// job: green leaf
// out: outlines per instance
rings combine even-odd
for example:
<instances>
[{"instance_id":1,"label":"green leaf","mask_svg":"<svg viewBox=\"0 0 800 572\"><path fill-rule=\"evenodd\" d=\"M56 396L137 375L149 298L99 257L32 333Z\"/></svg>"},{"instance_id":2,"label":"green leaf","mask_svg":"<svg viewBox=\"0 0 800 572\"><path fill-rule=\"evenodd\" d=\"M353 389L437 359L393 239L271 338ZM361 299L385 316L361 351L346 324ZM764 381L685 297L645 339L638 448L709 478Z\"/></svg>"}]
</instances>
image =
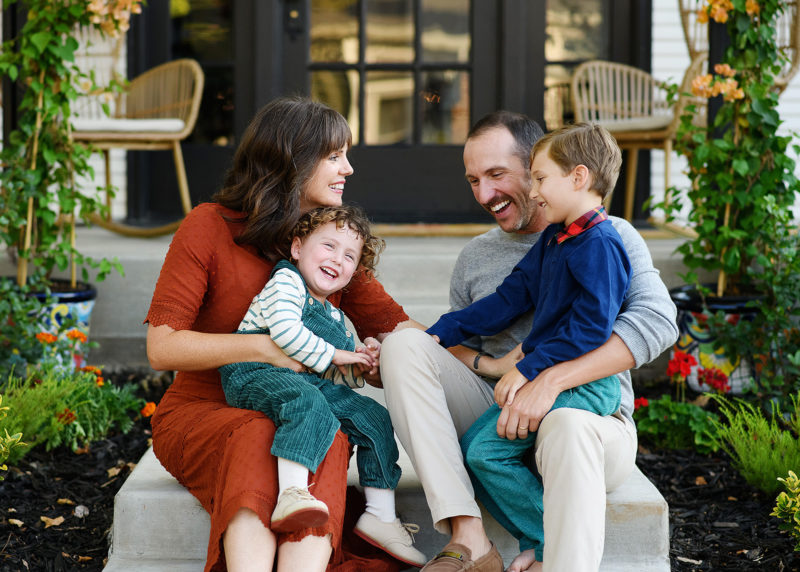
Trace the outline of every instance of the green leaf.
<instances>
[{"instance_id":1,"label":"green leaf","mask_svg":"<svg viewBox=\"0 0 800 572\"><path fill-rule=\"evenodd\" d=\"M43 53L52 39L52 34L49 32L37 32L30 36L31 43L37 48L40 54Z\"/></svg>"}]
</instances>

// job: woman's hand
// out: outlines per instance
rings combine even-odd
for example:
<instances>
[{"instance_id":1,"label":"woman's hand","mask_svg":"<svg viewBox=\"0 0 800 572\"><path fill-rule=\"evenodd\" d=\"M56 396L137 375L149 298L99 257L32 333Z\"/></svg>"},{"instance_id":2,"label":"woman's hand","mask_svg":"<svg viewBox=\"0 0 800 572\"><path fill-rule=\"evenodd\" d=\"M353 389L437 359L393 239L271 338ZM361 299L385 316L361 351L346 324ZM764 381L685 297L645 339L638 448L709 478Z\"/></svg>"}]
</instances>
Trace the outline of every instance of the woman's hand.
<instances>
[{"instance_id":1,"label":"woman's hand","mask_svg":"<svg viewBox=\"0 0 800 572\"><path fill-rule=\"evenodd\" d=\"M502 377L513 369L515 369L515 365L526 355L522 351L520 344L503 356L498 358L494 358L490 356L483 356L480 361L480 374L486 377L497 379Z\"/></svg>"},{"instance_id":2,"label":"woman's hand","mask_svg":"<svg viewBox=\"0 0 800 572\"><path fill-rule=\"evenodd\" d=\"M372 360L372 366L368 368L363 367L359 364L354 365L355 375L367 378L366 377L367 375L379 377L380 357L381 345L379 341L371 336L364 339L364 345L357 347L355 351L359 353L366 353Z\"/></svg>"},{"instance_id":3,"label":"woman's hand","mask_svg":"<svg viewBox=\"0 0 800 572\"><path fill-rule=\"evenodd\" d=\"M371 356L364 352L351 351L336 349L331 363L337 366L340 372L344 375L349 374L348 366L352 366L358 376L357 366L369 371L373 366L373 360Z\"/></svg>"}]
</instances>

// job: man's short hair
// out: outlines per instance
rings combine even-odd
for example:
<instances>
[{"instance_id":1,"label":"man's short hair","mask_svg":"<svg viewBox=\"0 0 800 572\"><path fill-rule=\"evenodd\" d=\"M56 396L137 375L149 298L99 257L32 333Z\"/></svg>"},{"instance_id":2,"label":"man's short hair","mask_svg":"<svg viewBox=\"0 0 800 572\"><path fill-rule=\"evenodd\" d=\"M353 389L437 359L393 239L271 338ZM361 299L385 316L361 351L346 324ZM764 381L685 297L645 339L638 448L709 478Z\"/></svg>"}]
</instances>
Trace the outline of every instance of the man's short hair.
<instances>
[{"instance_id":1,"label":"man's short hair","mask_svg":"<svg viewBox=\"0 0 800 572\"><path fill-rule=\"evenodd\" d=\"M564 174L568 173L578 165L585 165L592 176L592 188L604 198L614 189L622 163L621 151L614 137L602 126L590 123L578 123L563 127L547 134L536 142L531 151L530 160L532 161L537 152L547 149L548 155L562 170Z\"/></svg>"},{"instance_id":2,"label":"man's short hair","mask_svg":"<svg viewBox=\"0 0 800 572\"><path fill-rule=\"evenodd\" d=\"M545 134L537 122L523 114L504 110L490 113L476 122L468 133L467 140L481 135L493 128L504 127L511 133L516 142L514 154L518 156L523 166L530 168L531 150L535 142Z\"/></svg>"}]
</instances>

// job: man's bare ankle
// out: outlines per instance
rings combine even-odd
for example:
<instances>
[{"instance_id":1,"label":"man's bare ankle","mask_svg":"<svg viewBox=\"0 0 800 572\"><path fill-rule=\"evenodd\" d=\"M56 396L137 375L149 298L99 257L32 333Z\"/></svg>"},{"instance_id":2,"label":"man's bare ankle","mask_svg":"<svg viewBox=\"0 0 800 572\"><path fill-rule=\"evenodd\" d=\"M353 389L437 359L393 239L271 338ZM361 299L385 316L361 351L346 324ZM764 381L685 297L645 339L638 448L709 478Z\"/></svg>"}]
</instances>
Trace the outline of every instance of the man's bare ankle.
<instances>
[{"instance_id":1,"label":"man's bare ankle","mask_svg":"<svg viewBox=\"0 0 800 572\"><path fill-rule=\"evenodd\" d=\"M469 548L472 553L471 558L475 560L487 554L491 548L491 543L484 530L482 521L479 517L462 516L451 518L451 523L452 535L451 542L461 544Z\"/></svg>"}]
</instances>

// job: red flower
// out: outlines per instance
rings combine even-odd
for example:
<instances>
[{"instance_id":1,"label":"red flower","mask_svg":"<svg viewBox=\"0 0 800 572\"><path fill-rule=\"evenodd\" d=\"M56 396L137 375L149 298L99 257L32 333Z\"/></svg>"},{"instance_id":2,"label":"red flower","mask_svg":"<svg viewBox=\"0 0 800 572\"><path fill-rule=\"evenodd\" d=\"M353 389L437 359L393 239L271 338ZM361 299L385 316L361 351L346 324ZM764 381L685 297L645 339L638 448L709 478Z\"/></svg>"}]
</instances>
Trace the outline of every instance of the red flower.
<instances>
[{"instance_id":1,"label":"red flower","mask_svg":"<svg viewBox=\"0 0 800 572\"><path fill-rule=\"evenodd\" d=\"M149 417L155 412L156 408L156 404L153 402L147 402L140 412L143 417Z\"/></svg>"},{"instance_id":2,"label":"red flower","mask_svg":"<svg viewBox=\"0 0 800 572\"><path fill-rule=\"evenodd\" d=\"M646 407L650 404L649 403L648 399L644 397L639 397L641 398L636 398L634 401L634 409L637 410L641 407Z\"/></svg>"},{"instance_id":3,"label":"red flower","mask_svg":"<svg viewBox=\"0 0 800 572\"><path fill-rule=\"evenodd\" d=\"M691 372L692 366L697 365L697 360L691 355L681 351L675 350L673 358L669 362L667 368L667 375L674 381L680 381L688 376Z\"/></svg>"},{"instance_id":4,"label":"red flower","mask_svg":"<svg viewBox=\"0 0 800 572\"><path fill-rule=\"evenodd\" d=\"M702 368L698 370L698 381L699 385L707 385L721 395L729 392L731 388L728 382L728 378L726 374L717 368L712 368L706 369Z\"/></svg>"}]
</instances>

